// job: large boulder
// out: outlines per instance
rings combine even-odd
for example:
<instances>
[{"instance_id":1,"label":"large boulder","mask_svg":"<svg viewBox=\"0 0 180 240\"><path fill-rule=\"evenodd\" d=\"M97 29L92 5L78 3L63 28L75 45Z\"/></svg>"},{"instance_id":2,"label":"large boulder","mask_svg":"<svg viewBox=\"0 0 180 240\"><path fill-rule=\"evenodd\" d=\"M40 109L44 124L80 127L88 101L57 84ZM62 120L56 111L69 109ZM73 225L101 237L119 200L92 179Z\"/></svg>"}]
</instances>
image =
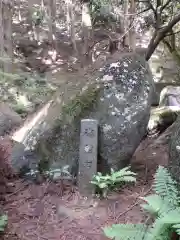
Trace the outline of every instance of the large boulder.
<instances>
[{"instance_id":1,"label":"large boulder","mask_svg":"<svg viewBox=\"0 0 180 240\"><path fill-rule=\"evenodd\" d=\"M82 86L84 90L82 94L77 95L62 108L61 112L61 116L55 123L54 127L49 129L45 134L35 134L41 135L37 142L35 154L41 168L59 168L69 164L71 173L77 174L78 166L79 154L80 122L82 118L93 118L99 120L99 165L101 171L107 171L111 168L116 170L128 165L134 152L145 135L149 119L153 92L153 84L152 75L148 65L144 58L140 55L131 53L123 57L119 57L116 61L112 59L100 70L97 78L88 85L87 83ZM43 122L39 128L41 132L45 124ZM56 109L53 114L57 114L60 110ZM52 118L52 113L48 115ZM27 138L32 138L32 135ZM31 154L31 158L34 160Z\"/></svg>"},{"instance_id":2,"label":"large boulder","mask_svg":"<svg viewBox=\"0 0 180 240\"><path fill-rule=\"evenodd\" d=\"M176 121L173 125L173 128L171 132L171 137L169 143L169 156L168 167L169 171L174 179L180 184L180 117L179 115Z\"/></svg>"},{"instance_id":3,"label":"large boulder","mask_svg":"<svg viewBox=\"0 0 180 240\"><path fill-rule=\"evenodd\" d=\"M97 79L98 93L93 97L90 105L82 111L69 124L67 120L69 117L59 123L59 127L55 130L53 136L49 137L44 143L41 140L41 145L45 145L41 151L41 152L49 154L51 161L55 163L55 167L69 164L73 170L77 171L79 152L79 142L80 122L81 118L93 118L98 120L100 125L99 138L99 161L102 171L111 168L117 170L129 164L132 156L145 134L149 118L153 91L153 83L152 76L147 63L143 58L136 54L133 54L123 58L115 62L107 64L101 71L101 76ZM74 100L72 102L71 113L76 108L77 104L85 106L87 101L82 98L76 105Z\"/></svg>"}]
</instances>

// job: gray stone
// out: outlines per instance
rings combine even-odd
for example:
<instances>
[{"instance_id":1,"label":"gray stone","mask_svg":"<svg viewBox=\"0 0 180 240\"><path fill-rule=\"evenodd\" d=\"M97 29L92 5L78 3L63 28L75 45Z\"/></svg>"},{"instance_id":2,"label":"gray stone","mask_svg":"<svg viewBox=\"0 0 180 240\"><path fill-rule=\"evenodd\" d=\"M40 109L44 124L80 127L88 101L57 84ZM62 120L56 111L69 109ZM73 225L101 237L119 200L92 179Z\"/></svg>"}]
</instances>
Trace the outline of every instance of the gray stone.
<instances>
[{"instance_id":1,"label":"gray stone","mask_svg":"<svg viewBox=\"0 0 180 240\"><path fill-rule=\"evenodd\" d=\"M161 133L167 128L176 120L178 113L180 110L172 107L165 106L163 107L158 107L151 110L151 113L150 118L148 124L147 130L149 135L152 135Z\"/></svg>"},{"instance_id":2,"label":"gray stone","mask_svg":"<svg viewBox=\"0 0 180 240\"><path fill-rule=\"evenodd\" d=\"M22 120L21 118L14 110L10 108L7 104L1 103L0 106L0 136L2 136L8 133L14 128L20 126L21 122L22 124Z\"/></svg>"},{"instance_id":3,"label":"gray stone","mask_svg":"<svg viewBox=\"0 0 180 240\"><path fill-rule=\"evenodd\" d=\"M98 140L98 123L96 120L92 119L82 119L81 122L80 142L79 161L78 183L79 190L81 194L86 196L87 195L93 194L94 189L92 184L90 182L95 174L97 173L97 160Z\"/></svg>"},{"instance_id":4,"label":"gray stone","mask_svg":"<svg viewBox=\"0 0 180 240\"><path fill-rule=\"evenodd\" d=\"M24 144L14 141L13 140L13 144L11 153L9 161L15 173L25 173L29 171L31 169L35 170L36 168L37 170L37 162L38 162L36 154L32 151L28 149L24 146Z\"/></svg>"},{"instance_id":5,"label":"gray stone","mask_svg":"<svg viewBox=\"0 0 180 240\"><path fill-rule=\"evenodd\" d=\"M129 55L116 62L108 64L101 70L101 75L97 80L97 87L99 84L99 90L94 102L79 115L70 123L63 121L54 133L54 137L48 140L49 144L46 143L46 148L50 146L54 142L52 149L50 149L52 161L58 161L60 165L70 164L72 172L77 172L79 142L80 122L81 118L86 118L97 119L100 127L99 136L99 169L102 171L107 171L111 168L117 170L129 164L132 156L145 134L149 118L153 91L153 83L152 76L147 64L144 59L138 55ZM82 99L77 104L84 102Z\"/></svg>"},{"instance_id":6,"label":"gray stone","mask_svg":"<svg viewBox=\"0 0 180 240\"><path fill-rule=\"evenodd\" d=\"M143 58L137 55L125 58L118 62L105 66L103 76L101 80L104 85L101 96L98 100L96 110L91 116L99 120L100 125L99 150L100 160L115 170L121 169L129 164L132 156L145 134L149 118L152 99L153 87L153 83L152 76L147 64Z\"/></svg>"},{"instance_id":7,"label":"gray stone","mask_svg":"<svg viewBox=\"0 0 180 240\"><path fill-rule=\"evenodd\" d=\"M168 127L176 120L177 116L180 111L180 86L176 86L168 85L170 86L165 86L160 93L159 107L152 109L150 119L148 125L148 133L152 134L163 131ZM161 84L157 86L159 86L159 90L165 84Z\"/></svg>"},{"instance_id":8,"label":"gray stone","mask_svg":"<svg viewBox=\"0 0 180 240\"><path fill-rule=\"evenodd\" d=\"M160 107L169 106L178 107L180 110L180 86L167 86L164 88L163 89L160 94L160 98L159 105Z\"/></svg>"},{"instance_id":9,"label":"gray stone","mask_svg":"<svg viewBox=\"0 0 180 240\"><path fill-rule=\"evenodd\" d=\"M79 91L79 86L69 85L73 91L64 89L62 94L56 95L57 101L50 104L44 114L44 120L37 120L36 126L25 136L23 141L27 146L30 139L36 137L35 146L33 143L33 148L36 148L37 156L38 161L48 160L50 165L56 163L56 168L60 168L64 166L68 165L71 173L76 175L78 170L80 135L80 123L82 118L95 119L99 122L99 126L98 171L108 171L111 167L115 170L122 168L130 163L131 158L134 152L145 135L149 118L154 85L151 72L147 63L143 57L137 54L130 53L122 57L118 56L117 60L112 59L97 73L92 71L91 76L91 81L89 81L83 76L81 87L82 91ZM59 120L54 123L57 118L52 116L60 114ZM48 129L45 133L41 134L44 128ZM66 104L61 108L62 101ZM53 128L48 126L51 124L53 123ZM65 100L60 100L61 95ZM73 92L77 92L76 96ZM69 97L68 93L72 94Z\"/></svg>"},{"instance_id":10,"label":"gray stone","mask_svg":"<svg viewBox=\"0 0 180 240\"><path fill-rule=\"evenodd\" d=\"M171 132L171 136L169 142L169 154L168 169L174 179L180 184L180 116L179 116L176 121L173 125L172 128L173 128Z\"/></svg>"},{"instance_id":11,"label":"gray stone","mask_svg":"<svg viewBox=\"0 0 180 240\"><path fill-rule=\"evenodd\" d=\"M153 85L155 85L154 93L152 102L152 106L159 106L159 102L161 104L160 102L162 102L162 100L160 101L160 94L162 99L162 92L164 96L165 91L164 93L164 89L169 89L170 86L170 88L173 87L173 89L177 87L180 87L178 84L179 83L163 82L157 82ZM169 93L169 90L168 91Z\"/></svg>"}]
</instances>

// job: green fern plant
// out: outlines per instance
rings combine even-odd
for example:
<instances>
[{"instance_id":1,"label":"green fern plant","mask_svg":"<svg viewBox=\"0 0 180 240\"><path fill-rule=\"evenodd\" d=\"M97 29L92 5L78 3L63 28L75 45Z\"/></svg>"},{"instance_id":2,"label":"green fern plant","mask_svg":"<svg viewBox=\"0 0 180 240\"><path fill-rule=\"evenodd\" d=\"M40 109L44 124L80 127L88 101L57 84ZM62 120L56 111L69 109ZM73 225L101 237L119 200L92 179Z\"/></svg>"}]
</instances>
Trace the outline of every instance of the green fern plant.
<instances>
[{"instance_id":1,"label":"green fern plant","mask_svg":"<svg viewBox=\"0 0 180 240\"><path fill-rule=\"evenodd\" d=\"M97 186L98 190L102 191L102 196L105 197L106 197L109 190L114 190L118 185L118 187L122 184L126 182L135 182L136 180L135 175L136 177L136 173L130 171L130 167L125 167L119 171L115 171L112 169L111 168L111 173L104 176L99 172L94 176L91 182L93 184Z\"/></svg>"},{"instance_id":2,"label":"green fern plant","mask_svg":"<svg viewBox=\"0 0 180 240\"><path fill-rule=\"evenodd\" d=\"M8 219L7 215L1 215L0 218L0 232L4 232L5 228L7 224Z\"/></svg>"},{"instance_id":3,"label":"green fern plant","mask_svg":"<svg viewBox=\"0 0 180 240\"><path fill-rule=\"evenodd\" d=\"M109 227L104 228L104 232L107 237L111 239L120 240L173 240L179 238L173 238L180 235L180 198L176 182L172 179L169 173L166 168L160 166L156 172L153 187L155 194L142 198L146 203L141 205L143 209L151 214L155 219L152 225L138 224L116 224Z\"/></svg>"}]
</instances>

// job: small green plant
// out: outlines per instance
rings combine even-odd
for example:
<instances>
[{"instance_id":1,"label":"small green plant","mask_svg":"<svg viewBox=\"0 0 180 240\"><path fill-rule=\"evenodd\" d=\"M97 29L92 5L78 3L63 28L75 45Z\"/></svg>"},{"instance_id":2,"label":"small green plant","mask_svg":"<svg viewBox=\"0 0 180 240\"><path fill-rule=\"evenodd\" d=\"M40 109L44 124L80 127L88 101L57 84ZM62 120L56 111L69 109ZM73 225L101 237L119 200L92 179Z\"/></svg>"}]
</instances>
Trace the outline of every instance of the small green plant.
<instances>
[{"instance_id":1,"label":"small green plant","mask_svg":"<svg viewBox=\"0 0 180 240\"><path fill-rule=\"evenodd\" d=\"M0 232L4 232L6 226L8 221L8 219L7 215L1 215L0 218Z\"/></svg>"},{"instance_id":2,"label":"small green plant","mask_svg":"<svg viewBox=\"0 0 180 240\"><path fill-rule=\"evenodd\" d=\"M164 167L160 166L159 167L155 175L155 181L154 179L153 189L155 192L155 194L142 198L146 203L141 205L143 209L151 214L155 219L152 225L142 224L115 224L110 227L104 228L104 232L107 237L111 239L120 240L178 240L180 235L180 197L176 182L172 179L168 171Z\"/></svg>"},{"instance_id":3,"label":"small green plant","mask_svg":"<svg viewBox=\"0 0 180 240\"><path fill-rule=\"evenodd\" d=\"M108 22L111 20L109 15L107 11L107 13L105 13L105 10L108 11L110 10L108 9L111 5L110 1L108 0L90 0L90 12L93 24L95 24L97 22L107 23Z\"/></svg>"},{"instance_id":4,"label":"small green plant","mask_svg":"<svg viewBox=\"0 0 180 240\"><path fill-rule=\"evenodd\" d=\"M59 168L53 169L51 168L45 171L34 170L32 169L26 173L25 174L25 175L30 177L30 178L35 180L36 179L37 179L40 174L46 178L47 178L54 181L62 179L72 179L72 176L69 171L69 166L67 165L61 168Z\"/></svg>"},{"instance_id":5,"label":"small green plant","mask_svg":"<svg viewBox=\"0 0 180 240\"><path fill-rule=\"evenodd\" d=\"M135 175L136 177L136 173L130 171L130 167L125 167L119 171L115 171L112 169L111 168L111 173L104 176L99 171L93 178L91 182L92 184L96 185L99 190L102 191L102 196L105 197L106 197L109 190L114 190L117 186L120 187L120 185L125 183L126 182L135 182L136 180Z\"/></svg>"},{"instance_id":6,"label":"small green plant","mask_svg":"<svg viewBox=\"0 0 180 240\"><path fill-rule=\"evenodd\" d=\"M69 166L67 165L61 168L55 169L49 169L49 170L45 172L46 173L44 174L50 178L55 181L61 179L65 178L67 179L71 179L72 177L69 171Z\"/></svg>"},{"instance_id":7,"label":"small green plant","mask_svg":"<svg viewBox=\"0 0 180 240\"><path fill-rule=\"evenodd\" d=\"M37 26L38 26L42 24L44 19L44 13L42 9L40 8L41 9L34 8L33 11L32 16L32 20L36 27Z\"/></svg>"}]
</instances>

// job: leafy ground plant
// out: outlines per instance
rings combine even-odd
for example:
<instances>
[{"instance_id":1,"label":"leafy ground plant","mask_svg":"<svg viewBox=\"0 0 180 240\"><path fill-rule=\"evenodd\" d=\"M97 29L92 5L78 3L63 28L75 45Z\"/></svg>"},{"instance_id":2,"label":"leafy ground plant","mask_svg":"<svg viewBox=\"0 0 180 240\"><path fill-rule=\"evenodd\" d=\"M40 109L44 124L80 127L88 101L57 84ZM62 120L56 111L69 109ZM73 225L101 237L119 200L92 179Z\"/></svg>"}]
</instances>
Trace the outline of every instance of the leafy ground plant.
<instances>
[{"instance_id":1,"label":"leafy ground plant","mask_svg":"<svg viewBox=\"0 0 180 240\"><path fill-rule=\"evenodd\" d=\"M72 176L69 171L69 165L67 165L61 168L58 168L54 169L50 168L49 170L44 171L40 170L42 171L37 170L39 169L35 170L32 169L26 173L25 172L25 176L26 176L33 180L37 180L39 175L42 175L45 179L49 179L50 180L55 181L63 179L72 179Z\"/></svg>"},{"instance_id":2,"label":"leafy ground plant","mask_svg":"<svg viewBox=\"0 0 180 240\"><path fill-rule=\"evenodd\" d=\"M118 171L114 171L112 168L110 174L102 175L102 173L98 172L97 175L94 176L91 182L92 184L96 185L100 193L101 192L102 192L102 196L105 197L107 196L108 192L108 191L112 190L111 191L118 187L127 182L135 182L136 180L135 176L137 174L131 171L129 166Z\"/></svg>"},{"instance_id":3,"label":"leafy ground plant","mask_svg":"<svg viewBox=\"0 0 180 240\"><path fill-rule=\"evenodd\" d=\"M154 218L154 222L150 225L144 224L115 224L110 227L105 227L104 232L107 237L111 239L118 240L178 240L180 235L180 197L176 182L172 179L169 173L165 167L159 166L159 167L155 175L155 181L154 179L153 189L155 192L155 194L142 198L146 203L141 205L142 208L149 213Z\"/></svg>"},{"instance_id":4,"label":"leafy ground plant","mask_svg":"<svg viewBox=\"0 0 180 240\"><path fill-rule=\"evenodd\" d=\"M0 218L0 233L3 232L4 232L6 226L8 221L8 219L7 215L1 215Z\"/></svg>"}]
</instances>

